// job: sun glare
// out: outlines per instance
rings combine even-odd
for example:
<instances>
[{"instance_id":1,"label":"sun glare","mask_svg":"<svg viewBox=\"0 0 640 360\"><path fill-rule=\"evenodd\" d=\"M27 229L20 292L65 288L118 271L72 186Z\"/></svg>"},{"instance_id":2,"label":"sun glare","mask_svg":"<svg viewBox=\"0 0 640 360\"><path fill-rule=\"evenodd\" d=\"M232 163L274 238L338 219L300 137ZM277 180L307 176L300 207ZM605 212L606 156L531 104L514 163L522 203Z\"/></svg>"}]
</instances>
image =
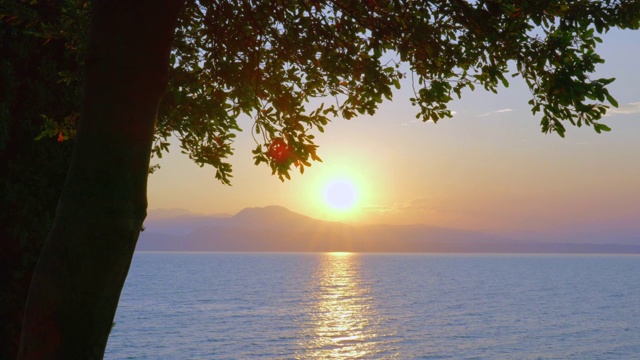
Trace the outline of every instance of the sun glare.
<instances>
[{"instance_id":1,"label":"sun glare","mask_svg":"<svg viewBox=\"0 0 640 360\"><path fill-rule=\"evenodd\" d=\"M334 210L343 211L351 210L355 205L357 198L357 192L353 184L346 180L340 179L342 180L333 180L326 185L324 192L324 198L327 205Z\"/></svg>"},{"instance_id":2,"label":"sun glare","mask_svg":"<svg viewBox=\"0 0 640 360\"><path fill-rule=\"evenodd\" d=\"M337 257L344 256L349 256L353 254L354 253L348 252L330 252L329 255L334 256L339 256Z\"/></svg>"}]
</instances>

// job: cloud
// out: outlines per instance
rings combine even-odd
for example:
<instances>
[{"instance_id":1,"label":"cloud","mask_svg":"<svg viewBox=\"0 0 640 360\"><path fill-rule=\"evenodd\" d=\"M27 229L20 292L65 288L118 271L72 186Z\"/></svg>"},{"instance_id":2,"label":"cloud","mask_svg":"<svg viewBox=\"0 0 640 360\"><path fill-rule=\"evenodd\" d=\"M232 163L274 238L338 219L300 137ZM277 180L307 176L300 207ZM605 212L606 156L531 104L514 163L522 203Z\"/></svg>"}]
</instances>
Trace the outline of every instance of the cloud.
<instances>
[{"instance_id":1,"label":"cloud","mask_svg":"<svg viewBox=\"0 0 640 360\"><path fill-rule=\"evenodd\" d=\"M383 205L377 204L367 205L362 207L362 211L375 214L377 215L396 214L401 213L400 208L397 203L393 203L395 204L387 205Z\"/></svg>"},{"instance_id":2,"label":"cloud","mask_svg":"<svg viewBox=\"0 0 640 360\"><path fill-rule=\"evenodd\" d=\"M635 114L640 113L640 102L633 102L631 103L623 104L617 108L611 108L607 110L607 116L617 114Z\"/></svg>"},{"instance_id":3,"label":"cloud","mask_svg":"<svg viewBox=\"0 0 640 360\"><path fill-rule=\"evenodd\" d=\"M363 208L364 211L371 212L379 215L390 214L401 214L411 210L420 210L425 207L420 204L427 201L427 199L415 199L409 201L383 205L379 204L369 205Z\"/></svg>"},{"instance_id":4,"label":"cloud","mask_svg":"<svg viewBox=\"0 0 640 360\"><path fill-rule=\"evenodd\" d=\"M501 109L489 112L483 113L476 116L481 117L485 117L489 116L493 114L497 114L502 113L512 112L513 110L509 108L504 108L506 109Z\"/></svg>"},{"instance_id":5,"label":"cloud","mask_svg":"<svg viewBox=\"0 0 640 360\"><path fill-rule=\"evenodd\" d=\"M410 213L433 214L438 213L442 214L449 213L467 213L467 211L462 211L450 208L450 207L443 204L443 202L432 198L416 198L403 202L395 203L388 205L369 205L362 208L363 211L373 213L377 215L404 214Z\"/></svg>"},{"instance_id":6,"label":"cloud","mask_svg":"<svg viewBox=\"0 0 640 360\"><path fill-rule=\"evenodd\" d=\"M435 197L437 198L424 198L416 198L407 201L387 204L376 204L360 208L366 222L377 223L414 224L428 224L436 226L443 226L447 227L484 229L496 221L485 209L469 208L463 204L453 203L449 200L445 198Z\"/></svg>"},{"instance_id":7,"label":"cloud","mask_svg":"<svg viewBox=\"0 0 640 360\"><path fill-rule=\"evenodd\" d=\"M363 208L364 212L365 211L371 212L379 214L401 214L410 211L420 211L429 210L429 199L425 198L420 198L403 202L399 202L391 204L383 205L378 204L374 205L369 205Z\"/></svg>"},{"instance_id":8,"label":"cloud","mask_svg":"<svg viewBox=\"0 0 640 360\"><path fill-rule=\"evenodd\" d=\"M429 211L434 211L434 200L429 198L416 198L418 199L413 199L403 203L401 208L406 211L422 211L420 212Z\"/></svg>"},{"instance_id":9,"label":"cloud","mask_svg":"<svg viewBox=\"0 0 640 360\"><path fill-rule=\"evenodd\" d=\"M401 123L401 126L408 126L419 123L422 123L422 121L418 120L412 120L410 121Z\"/></svg>"}]
</instances>

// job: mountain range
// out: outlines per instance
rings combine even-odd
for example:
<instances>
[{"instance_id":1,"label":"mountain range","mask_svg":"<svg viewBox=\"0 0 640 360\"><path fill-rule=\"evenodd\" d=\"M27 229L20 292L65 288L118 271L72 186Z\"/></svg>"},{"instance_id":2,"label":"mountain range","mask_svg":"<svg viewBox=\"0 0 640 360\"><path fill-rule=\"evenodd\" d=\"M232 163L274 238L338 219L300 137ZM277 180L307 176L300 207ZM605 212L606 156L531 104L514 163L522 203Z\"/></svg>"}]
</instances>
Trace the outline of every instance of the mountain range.
<instances>
[{"instance_id":1,"label":"mountain range","mask_svg":"<svg viewBox=\"0 0 640 360\"><path fill-rule=\"evenodd\" d=\"M452 253L640 253L640 242L612 243L608 241L592 243L523 240L502 235L425 225L355 225L317 220L291 211L278 205L259 208L245 208L233 216L197 216L185 211L166 211L156 214L145 223L146 230L141 233L137 247L137 251L204 251L287 252L427 252Z\"/></svg>"}]
</instances>

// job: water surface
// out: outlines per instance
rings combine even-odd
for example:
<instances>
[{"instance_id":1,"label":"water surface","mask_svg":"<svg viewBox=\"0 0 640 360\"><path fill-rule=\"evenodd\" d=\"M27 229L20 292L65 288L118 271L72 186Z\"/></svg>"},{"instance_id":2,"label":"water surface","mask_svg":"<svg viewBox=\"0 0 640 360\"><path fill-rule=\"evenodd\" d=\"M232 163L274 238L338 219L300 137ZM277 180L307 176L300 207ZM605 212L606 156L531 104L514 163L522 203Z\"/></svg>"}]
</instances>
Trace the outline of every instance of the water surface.
<instances>
[{"instance_id":1,"label":"water surface","mask_svg":"<svg viewBox=\"0 0 640 360\"><path fill-rule=\"evenodd\" d=\"M329 359L333 358L392 359L632 359L640 353L640 257L619 255L477 255L203 253L136 253L122 296L105 359Z\"/></svg>"}]
</instances>

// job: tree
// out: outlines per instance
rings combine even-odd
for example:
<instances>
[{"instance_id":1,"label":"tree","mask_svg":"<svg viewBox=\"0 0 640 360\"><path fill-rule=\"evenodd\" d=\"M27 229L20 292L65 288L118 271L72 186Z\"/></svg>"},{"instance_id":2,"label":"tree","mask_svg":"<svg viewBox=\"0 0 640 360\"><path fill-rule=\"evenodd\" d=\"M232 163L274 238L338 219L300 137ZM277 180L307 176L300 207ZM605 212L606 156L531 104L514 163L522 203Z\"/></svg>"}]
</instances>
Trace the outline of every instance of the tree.
<instances>
[{"instance_id":1,"label":"tree","mask_svg":"<svg viewBox=\"0 0 640 360\"><path fill-rule=\"evenodd\" d=\"M612 79L589 79L589 75L602 60L594 51L598 34L612 27L639 28L640 4L636 1L542 1L522 2L500 1L360 1L189 2L182 12L183 0L129 2L112 0L92 3L92 25L86 57L82 108L75 150L52 228L39 259L29 292L19 358L102 358L115 310L146 211L146 178L152 148L160 156L169 134L177 134L186 153L199 164L213 164L221 181L228 184L232 167L226 161L235 132L240 129L235 119L243 113L254 117L252 132L258 138L254 156L257 164L265 161L280 178L288 177L292 164L302 171L318 158L312 132L322 130L332 117L374 113L379 103L392 97L392 87L399 87L401 77L412 76L419 119L436 121L451 116L445 105L465 89L480 86L495 92L500 84L509 85L505 74L512 72L526 81L532 91L532 112L542 112L542 131L564 134L563 120L578 126L591 125L597 132L609 130L599 121L606 110L605 101L617 105L605 87ZM306 110L308 99L329 96L337 103ZM409 63L408 75L399 65Z\"/></svg>"},{"instance_id":2,"label":"tree","mask_svg":"<svg viewBox=\"0 0 640 360\"><path fill-rule=\"evenodd\" d=\"M73 134L70 127L79 114L81 74L81 35L87 33L76 31L78 27L85 28L88 24L87 12L82 6L62 7L59 1L42 1L31 5L5 1L0 8L0 97L0 342L0 359L16 359L23 313L31 276L43 243L52 223L56 205L68 167L73 142L64 140ZM58 128L58 123L47 119L46 132L55 136L37 141L33 140L42 133L43 115L55 119L61 119L66 128Z\"/></svg>"}]
</instances>

